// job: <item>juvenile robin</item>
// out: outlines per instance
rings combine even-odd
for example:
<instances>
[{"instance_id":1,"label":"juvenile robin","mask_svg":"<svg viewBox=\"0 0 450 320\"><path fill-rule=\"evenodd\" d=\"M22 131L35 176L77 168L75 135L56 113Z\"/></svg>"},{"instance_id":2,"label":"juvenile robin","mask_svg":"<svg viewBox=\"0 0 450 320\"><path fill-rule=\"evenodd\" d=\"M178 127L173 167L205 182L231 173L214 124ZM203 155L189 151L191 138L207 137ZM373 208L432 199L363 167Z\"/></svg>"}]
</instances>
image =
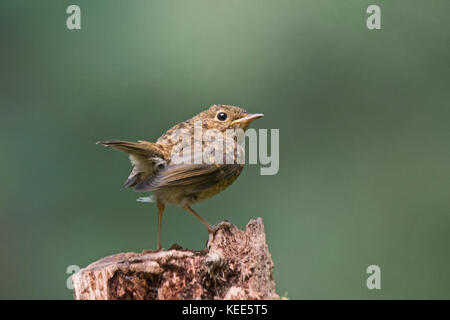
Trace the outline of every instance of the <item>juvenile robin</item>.
<instances>
[{"instance_id":1,"label":"juvenile robin","mask_svg":"<svg viewBox=\"0 0 450 320\"><path fill-rule=\"evenodd\" d=\"M227 105L214 105L190 119L174 126L167 131L155 142L142 141L134 142L112 140L96 142L99 144L117 149L128 153L131 162L134 166L128 178L124 183L124 187L131 187L138 192L152 192L156 201L158 210L158 227L157 250L161 250L161 228L162 216L166 205L171 204L181 206L207 227L210 240L221 225L212 226L191 208L192 204L203 201L221 192L234 182L241 172L244 166L243 162L237 160L241 151L238 145L234 145L231 150L228 145L223 148L218 148L226 144L227 132L239 131L244 132L251 122L262 117L264 114L250 114L245 110L239 107ZM215 139L205 138L206 134L198 134L199 127L204 132L211 132L216 135ZM218 150L225 150L225 157L217 156ZM223 141L217 138L218 133L223 135ZM230 153L233 161L229 161Z\"/></svg>"}]
</instances>

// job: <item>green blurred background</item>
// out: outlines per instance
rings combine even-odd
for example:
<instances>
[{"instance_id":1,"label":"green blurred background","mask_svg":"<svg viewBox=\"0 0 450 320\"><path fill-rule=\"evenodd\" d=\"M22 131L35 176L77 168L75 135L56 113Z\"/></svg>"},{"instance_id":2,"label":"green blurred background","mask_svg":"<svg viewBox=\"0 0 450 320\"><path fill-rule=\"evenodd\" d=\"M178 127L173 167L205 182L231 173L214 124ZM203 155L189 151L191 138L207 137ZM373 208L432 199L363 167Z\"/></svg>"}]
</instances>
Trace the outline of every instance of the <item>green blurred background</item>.
<instances>
[{"instance_id":1,"label":"green blurred background","mask_svg":"<svg viewBox=\"0 0 450 320\"><path fill-rule=\"evenodd\" d=\"M173 124L184 120L215 103L235 104L266 115L253 124L254 128L280 128L280 172L275 176L261 176L257 165L247 166L240 178L225 192L195 207L211 223L227 218L242 229L251 218L261 216L265 224L268 244L274 260L277 291L293 299L333 299L450 298L450 172L449 168L450 64L449 1L273 0L35 1L2 1L0 8L1 61L0 94L0 298L73 298L66 286L68 265L84 266L108 254L156 248L156 206L134 201L141 195L120 187L131 169L126 155L94 145L98 139L154 140ZM179 207L168 207L163 222L163 247L176 242L187 248L203 249L207 236L204 227ZM366 28L366 9L370 3L381 6L382 30L370 31ZM70 3L81 6L82 30L66 30L66 8ZM373 264L381 266L381 290L366 289L366 267Z\"/></svg>"}]
</instances>

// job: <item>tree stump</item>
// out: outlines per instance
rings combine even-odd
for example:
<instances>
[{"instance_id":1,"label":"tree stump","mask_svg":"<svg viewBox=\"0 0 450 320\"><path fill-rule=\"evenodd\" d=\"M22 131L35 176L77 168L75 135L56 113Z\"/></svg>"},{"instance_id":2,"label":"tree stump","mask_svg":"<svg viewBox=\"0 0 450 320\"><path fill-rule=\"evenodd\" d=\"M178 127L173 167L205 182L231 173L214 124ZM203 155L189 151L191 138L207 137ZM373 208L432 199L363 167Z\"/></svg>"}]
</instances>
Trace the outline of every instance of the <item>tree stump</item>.
<instances>
[{"instance_id":1,"label":"tree stump","mask_svg":"<svg viewBox=\"0 0 450 320\"><path fill-rule=\"evenodd\" d=\"M120 299L271 299L280 299L275 290L275 285L273 277L273 262L266 243L266 240L262 218L249 221L244 232L233 225L219 229L207 249L200 251L193 251L184 249L177 245L172 245L171 249L158 252L147 250L140 253L120 253L100 259L73 275L74 298L78 300L93 299L109 300Z\"/></svg>"}]
</instances>

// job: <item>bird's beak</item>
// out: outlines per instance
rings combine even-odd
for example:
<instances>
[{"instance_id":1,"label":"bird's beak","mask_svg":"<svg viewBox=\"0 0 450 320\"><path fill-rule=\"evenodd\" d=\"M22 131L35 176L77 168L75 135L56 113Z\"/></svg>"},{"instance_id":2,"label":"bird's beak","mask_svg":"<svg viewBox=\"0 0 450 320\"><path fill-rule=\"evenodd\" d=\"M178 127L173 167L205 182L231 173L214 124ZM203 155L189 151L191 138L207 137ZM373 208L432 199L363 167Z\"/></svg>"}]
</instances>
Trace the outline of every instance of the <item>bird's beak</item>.
<instances>
[{"instance_id":1,"label":"bird's beak","mask_svg":"<svg viewBox=\"0 0 450 320\"><path fill-rule=\"evenodd\" d=\"M230 126L236 124L248 124L251 122L264 116L265 115L260 113L256 113L254 114L249 114L246 116L242 118L235 120L231 122Z\"/></svg>"}]
</instances>

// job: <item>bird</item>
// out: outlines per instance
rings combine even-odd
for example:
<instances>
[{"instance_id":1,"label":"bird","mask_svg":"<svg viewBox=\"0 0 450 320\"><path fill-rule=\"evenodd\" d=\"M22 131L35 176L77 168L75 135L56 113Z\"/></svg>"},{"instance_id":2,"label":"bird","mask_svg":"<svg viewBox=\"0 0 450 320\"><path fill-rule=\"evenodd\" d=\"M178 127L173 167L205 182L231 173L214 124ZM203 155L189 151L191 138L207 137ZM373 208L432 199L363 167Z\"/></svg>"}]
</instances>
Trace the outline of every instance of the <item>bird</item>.
<instances>
[{"instance_id":1,"label":"bird","mask_svg":"<svg viewBox=\"0 0 450 320\"><path fill-rule=\"evenodd\" d=\"M135 142L118 140L98 141L97 144L116 149L128 153L133 169L123 185L127 188L132 188L137 192L150 192L157 206L158 218L157 245L156 251L161 251L161 232L162 218L166 205L179 205L199 220L207 228L210 241L220 227L227 224L227 222L211 225L196 212L191 206L210 198L224 190L234 182L241 173L244 166L243 161L236 161L245 153L240 144L225 144L231 139L219 140L217 134L224 136L229 132L245 132L251 122L264 116L260 113L249 113L243 108L230 105L215 104L191 118L175 125L168 130L154 142L139 140ZM225 156L232 155L232 161L228 161L217 152L225 149ZM208 132L216 134L214 139L206 137ZM152 202L150 197L137 200ZM202 130L199 136L197 130ZM233 135L231 141L236 141Z\"/></svg>"}]
</instances>

